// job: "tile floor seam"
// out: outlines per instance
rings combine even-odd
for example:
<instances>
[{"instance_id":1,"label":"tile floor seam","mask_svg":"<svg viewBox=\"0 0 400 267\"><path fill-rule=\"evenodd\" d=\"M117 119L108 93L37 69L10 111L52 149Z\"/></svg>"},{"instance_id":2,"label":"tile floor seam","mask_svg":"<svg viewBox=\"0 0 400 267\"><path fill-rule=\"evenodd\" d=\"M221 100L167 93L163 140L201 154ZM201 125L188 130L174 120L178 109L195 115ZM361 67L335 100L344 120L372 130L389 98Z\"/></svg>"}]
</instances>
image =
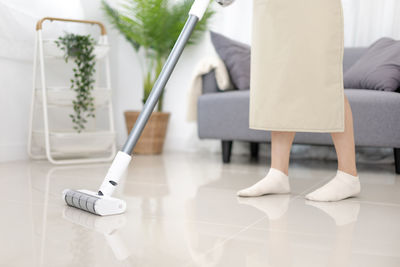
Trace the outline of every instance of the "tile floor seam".
<instances>
[{"instance_id":1,"label":"tile floor seam","mask_svg":"<svg viewBox=\"0 0 400 267\"><path fill-rule=\"evenodd\" d=\"M268 217L269 216L264 215L264 216L260 218L254 222L247 226L246 226L234 234L220 242L218 245L218 246L212 248L203 253L201 257L203 257L210 253L217 248L222 246L227 242L241 233L246 230L253 225L256 224L264 219ZM189 263L184 265L185 266L189 266L192 262Z\"/></svg>"},{"instance_id":2,"label":"tile floor seam","mask_svg":"<svg viewBox=\"0 0 400 267\"><path fill-rule=\"evenodd\" d=\"M356 198L352 199L349 199L346 201L351 202L363 204L375 205L384 206L400 208L400 204L395 203L391 202L383 202L373 201L363 200Z\"/></svg>"},{"instance_id":3,"label":"tile floor seam","mask_svg":"<svg viewBox=\"0 0 400 267\"><path fill-rule=\"evenodd\" d=\"M251 227L256 230L262 231L283 232L294 234L304 235L308 236L332 238L331 237L330 235L318 234L314 234L306 232L292 231L287 231L276 229L268 229L260 227L255 227L250 226L254 224L254 222L249 225L245 226L235 225L232 224L218 223L208 221L196 220L185 220L182 222L187 223L196 223L212 225L219 226L225 226L234 228L238 228L240 229L238 233L245 229L242 228L247 228ZM143 218L152 219L164 219L168 221L174 221L162 216L146 216ZM298 199L303 196L302 194L308 190L309 189L307 189L291 198L289 202L289 203L293 200ZM379 205L380 203L361 201L364 203L372 205ZM324 182L322 181L312 185L311 188L315 187L320 184ZM349 202L358 203L362 202L360 201L355 200L351 201L347 201ZM265 216L261 218L256 220L256 222L257 222L262 219L267 218L267 216ZM382 204L382 206L392 206L390 205ZM400 205L394 205L395 207L400 206ZM210 251L206 253L209 253L213 250Z\"/></svg>"},{"instance_id":4,"label":"tile floor seam","mask_svg":"<svg viewBox=\"0 0 400 267\"><path fill-rule=\"evenodd\" d=\"M217 226L223 226L239 228L245 227L245 226L229 224L220 223L216 223L207 221L197 220L176 220L170 219L166 217L158 216L143 216L144 219L161 219L167 221L180 221L186 223L196 223L212 225Z\"/></svg>"},{"instance_id":5,"label":"tile floor seam","mask_svg":"<svg viewBox=\"0 0 400 267\"><path fill-rule=\"evenodd\" d=\"M191 220L184 220L184 222L197 223L201 223L213 225L224 226L234 227L238 228L247 227L245 226L241 226L229 224L217 223L207 221ZM296 199L302 197L305 192L311 188L320 184L324 182L326 180L319 182L318 182L312 185L311 186L310 188L303 191L297 194L294 194L292 198L290 198L289 203L294 199ZM154 215L155 216L144 216L144 218L151 219L164 219L168 220L168 218L167 217ZM232 192L237 192L234 190L232 190ZM264 216L263 218L267 217L268 216ZM252 225L252 224L253 223L249 224Z\"/></svg>"},{"instance_id":6,"label":"tile floor seam","mask_svg":"<svg viewBox=\"0 0 400 267\"><path fill-rule=\"evenodd\" d=\"M278 233L284 233L301 235L313 237L319 237L332 238L332 236L327 234L316 234L304 232L295 231L285 230L281 230L277 228L275 229L256 227L252 227L252 229L259 231L268 231Z\"/></svg>"},{"instance_id":7,"label":"tile floor seam","mask_svg":"<svg viewBox=\"0 0 400 267\"><path fill-rule=\"evenodd\" d=\"M240 230L236 233L234 234L222 241L218 245L218 247L214 247L208 250L204 253L202 254L202 258L203 257L210 253L217 248L222 246L226 243L231 240L235 237L239 235L241 233L245 231L254 225L268 217L269 216L265 215L261 218L256 220L255 222L251 223ZM311 189L315 188L325 182L325 179L322 180L324 181L317 182L307 189L303 191L298 195L297 195L289 200L289 205L292 201L293 200L299 198L301 195L302 197L304 193ZM184 265L185 266L189 266L192 262L189 263Z\"/></svg>"}]
</instances>

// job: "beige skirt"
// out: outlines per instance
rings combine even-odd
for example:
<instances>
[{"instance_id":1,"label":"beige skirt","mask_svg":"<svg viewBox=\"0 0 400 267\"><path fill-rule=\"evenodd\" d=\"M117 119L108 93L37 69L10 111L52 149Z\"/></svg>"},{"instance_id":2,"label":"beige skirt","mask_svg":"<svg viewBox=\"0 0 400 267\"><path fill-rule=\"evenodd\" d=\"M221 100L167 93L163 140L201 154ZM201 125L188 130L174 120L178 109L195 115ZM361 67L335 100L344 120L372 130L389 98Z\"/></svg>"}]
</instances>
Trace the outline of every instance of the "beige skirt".
<instances>
[{"instance_id":1,"label":"beige skirt","mask_svg":"<svg viewBox=\"0 0 400 267\"><path fill-rule=\"evenodd\" d=\"M251 57L250 104L249 125L251 129L278 131L317 132L344 132L344 96L342 64L343 56L343 17L341 0L253 0L252 52Z\"/></svg>"}]
</instances>

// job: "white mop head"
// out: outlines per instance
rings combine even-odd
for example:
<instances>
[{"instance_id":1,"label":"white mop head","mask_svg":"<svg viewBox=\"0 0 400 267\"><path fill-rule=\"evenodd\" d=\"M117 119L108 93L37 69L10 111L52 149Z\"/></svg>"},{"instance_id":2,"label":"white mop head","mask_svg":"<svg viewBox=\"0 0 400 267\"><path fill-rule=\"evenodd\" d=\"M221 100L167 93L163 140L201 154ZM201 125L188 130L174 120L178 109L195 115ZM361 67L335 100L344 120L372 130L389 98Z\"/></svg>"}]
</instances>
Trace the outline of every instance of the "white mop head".
<instances>
[{"instance_id":1,"label":"white mop head","mask_svg":"<svg viewBox=\"0 0 400 267\"><path fill-rule=\"evenodd\" d=\"M73 190L67 189L63 191L63 198L68 205L91 213L102 216L120 214L126 211L126 202L122 200L115 198L107 196L101 196L94 192L86 190Z\"/></svg>"}]
</instances>

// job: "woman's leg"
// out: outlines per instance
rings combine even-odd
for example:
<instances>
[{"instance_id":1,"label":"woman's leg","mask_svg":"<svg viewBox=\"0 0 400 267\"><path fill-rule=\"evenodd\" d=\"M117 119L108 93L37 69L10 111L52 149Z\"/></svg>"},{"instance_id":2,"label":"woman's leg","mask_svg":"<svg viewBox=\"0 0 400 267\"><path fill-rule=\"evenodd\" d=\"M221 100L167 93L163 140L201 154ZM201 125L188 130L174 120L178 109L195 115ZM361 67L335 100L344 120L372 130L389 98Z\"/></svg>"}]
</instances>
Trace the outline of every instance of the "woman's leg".
<instances>
[{"instance_id":1,"label":"woman's leg","mask_svg":"<svg viewBox=\"0 0 400 267\"><path fill-rule=\"evenodd\" d=\"M295 136L295 132L285 132L271 131L271 167L265 177L252 186L239 191L237 193L238 196L244 196L248 197L257 196L274 193L286 193L290 192L290 188L288 178L288 171L290 152L293 140Z\"/></svg>"},{"instance_id":2,"label":"woman's leg","mask_svg":"<svg viewBox=\"0 0 400 267\"><path fill-rule=\"evenodd\" d=\"M331 133L332 139L334 143L335 148L338 160L338 169L342 171L350 174L354 176L357 176L355 152L354 134L352 113L350 105L346 96L345 97L345 131L341 133L340 132L336 133Z\"/></svg>"},{"instance_id":3,"label":"woman's leg","mask_svg":"<svg viewBox=\"0 0 400 267\"><path fill-rule=\"evenodd\" d=\"M344 132L339 133L331 133L338 159L338 169L335 177L325 185L306 196L306 199L318 201L338 201L356 195L360 192L360 185L356 168L353 122L352 114L350 105L346 96L345 97L345 128Z\"/></svg>"},{"instance_id":4,"label":"woman's leg","mask_svg":"<svg viewBox=\"0 0 400 267\"><path fill-rule=\"evenodd\" d=\"M289 132L271 131L271 167L279 170L283 172L288 176L289 158L292 145L296 132Z\"/></svg>"}]
</instances>

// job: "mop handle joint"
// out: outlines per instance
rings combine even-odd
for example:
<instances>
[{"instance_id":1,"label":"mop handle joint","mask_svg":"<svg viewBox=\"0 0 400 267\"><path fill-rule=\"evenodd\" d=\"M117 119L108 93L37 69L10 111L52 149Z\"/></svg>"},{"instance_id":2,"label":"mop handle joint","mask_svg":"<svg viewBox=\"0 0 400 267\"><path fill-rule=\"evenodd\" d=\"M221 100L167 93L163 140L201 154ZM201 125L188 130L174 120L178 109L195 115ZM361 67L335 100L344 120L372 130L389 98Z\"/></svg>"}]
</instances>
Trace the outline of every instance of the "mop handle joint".
<instances>
[{"instance_id":1,"label":"mop handle joint","mask_svg":"<svg viewBox=\"0 0 400 267\"><path fill-rule=\"evenodd\" d=\"M205 13L210 2L209 0L196 0L192 5L192 6L189 12L189 15L192 15L197 17L199 21L203 18L203 16Z\"/></svg>"},{"instance_id":2,"label":"mop handle joint","mask_svg":"<svg viewBox=\"0 0 400 267\"><path fill-rule=\"evenodd\" d=\"M99 189L98 194L98 195L103 196L111 196L113 193L121 178L128 167L129 164L131 160L131 156L121 151L119 151L115 157Z\"/></svg>"}]
</instances>

